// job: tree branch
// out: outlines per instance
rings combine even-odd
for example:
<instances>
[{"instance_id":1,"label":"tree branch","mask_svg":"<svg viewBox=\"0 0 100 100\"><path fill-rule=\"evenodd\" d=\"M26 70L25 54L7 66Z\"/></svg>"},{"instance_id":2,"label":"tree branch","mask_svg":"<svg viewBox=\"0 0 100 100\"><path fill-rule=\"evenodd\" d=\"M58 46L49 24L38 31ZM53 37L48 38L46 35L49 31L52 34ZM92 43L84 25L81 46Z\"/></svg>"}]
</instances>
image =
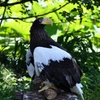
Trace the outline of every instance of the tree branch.
<instances>
[{"instance_id":1,"label":"tree branch","mask_svg":"<svg viewBox=\"0 0 100 100\"><path fill-rule=\"evenodd\" d=\"M15 98L14 96L15 100L27 100L25 99L30 100L78 100L78 96L77 95L73 93L61 92L60 91L60 90L55 90L51 88L48 89L41 92L38 91L42 88L40 88L42 82L43 84L43 82L39 77L35 77L34 82L34 84L32 80L33 87L31 87L32 91L25 91L21 90L20 92L20 90L16 90L15 93ZM57 94L58 91L60 92L58 93Z\"/></svg>"},{"instance_id":2,"label":"tree branch","mask_svg":"<svg viewBox=\"0 0 100 100\"><path fill-rule=\"evenodd\" d=\"M0 24L0 26L1 26L3 19L6 11L6 7L5 5L4 11L2 17Z\"/></svg>"},{"instance_id":3,"label":"tree branch","mask_svg":"<svg viewBox=\"0 0 100 100\"><path fill-rule=\"evenodd\" d=\"M0 20L11 19L23 20L26 19L36 17L43 16L57 11L64 7L68 4L68 2L58 8L54 10L47 12L42 14L36 15L25 17L9 17L5 18L4 16L4 18L0 18Z\"/></svg>"},{"instance_id":4,"label":"tree branch","mask_svg":"<svg viewBox=\"0 0 100 100\"><path fill-rule=\"evenodd\" d=\"M5 6L4 11L2 17L3 18L4 18L7 6ZM6 4L7 4L9 0L6 0L5 3ZM1 20L0 25L1 26L3 20Z\"/></svg>"},{"instance_id":5,"label":"tree branch","mask_svg":"<svg viewBox=\"0 0 100 100\"><path fill-rule=\"evenodd\" d=\"M5 2L0 3L0 7L5 6L3 7L7 6L11 6L23 3L31 1L30 2L32 1L30 0L22 0L18 2L9 3L5 3Z\"/></svg>"}]
</instances>

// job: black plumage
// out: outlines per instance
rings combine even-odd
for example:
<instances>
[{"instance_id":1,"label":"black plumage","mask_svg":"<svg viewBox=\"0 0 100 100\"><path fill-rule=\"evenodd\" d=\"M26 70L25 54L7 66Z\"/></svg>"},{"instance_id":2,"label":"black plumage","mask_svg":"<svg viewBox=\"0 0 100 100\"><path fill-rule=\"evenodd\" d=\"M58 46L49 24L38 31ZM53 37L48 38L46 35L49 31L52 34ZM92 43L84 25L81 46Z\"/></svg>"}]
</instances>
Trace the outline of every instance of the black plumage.
<instances>
[{"instance_id":1,"label":"black plumage","mask_svg":"<svg viewBox=\"0 0 100 100\"><path fill-rule=\"evenodd\" d=\"M30 37L30 48L32 53L36 47L39 46L50 48L51 48L50 45L53 45L58 47L62 49L65 49L62 47L56 42L49 37L44 27L46 25L42 24L41 23L39 20L40 19L42 21L41 19L42 19L44 18L39 18L39 19L35 20L35 21L32 26L30 30L30 34L31 32Z\"/></svg>"}]
</instances>

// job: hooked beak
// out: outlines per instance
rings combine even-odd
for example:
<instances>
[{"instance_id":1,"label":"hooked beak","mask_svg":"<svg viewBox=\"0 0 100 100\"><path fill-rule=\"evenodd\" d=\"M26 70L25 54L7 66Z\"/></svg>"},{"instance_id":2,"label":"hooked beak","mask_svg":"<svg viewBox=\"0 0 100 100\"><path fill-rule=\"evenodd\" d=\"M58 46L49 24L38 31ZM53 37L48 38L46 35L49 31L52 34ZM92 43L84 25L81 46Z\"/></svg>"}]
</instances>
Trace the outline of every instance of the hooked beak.
<instances>
[{"instance_id":1,"label":"hooked beak","mask_svg":"<svg viewBox=\"0 0 100 100\"><path fill-rule=\"evenodd\" d=\"M45 25L48 24L53 25L53 23L51 19L47 18L43 18L42 22L40 23Z\"/></svg>"}]
</instances>

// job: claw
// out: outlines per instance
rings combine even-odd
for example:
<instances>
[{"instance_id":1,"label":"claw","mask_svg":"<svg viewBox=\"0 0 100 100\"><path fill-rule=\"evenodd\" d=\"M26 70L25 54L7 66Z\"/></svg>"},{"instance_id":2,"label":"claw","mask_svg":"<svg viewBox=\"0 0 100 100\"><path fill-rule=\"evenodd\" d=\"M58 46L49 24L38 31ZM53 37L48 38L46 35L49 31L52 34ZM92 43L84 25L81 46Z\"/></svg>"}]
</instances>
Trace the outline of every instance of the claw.
<instances>
[{"instance_id":1,"label":"claw","mask_svg":"<svg viewBox=\"0 0 100 100\"><path fill-rule=\"evenodd\" d=\"M44 81L41 83L41 86L43 86L38 92L41 92L50 88L56 90L58 89L51 83L48 80L47 81ZM44 86L43 85L44 85Z\"/></svg>"},{"instance_id":2,"label":"claw","mask_svg":"<svg viewBox=\"0 0 100 100\"><path fill-rule=\"evenodd\" d=\"M45 87L41 87L43 88L37 91L40 92L41 92L48 89L49 87L48 86L44 86Z\"/></svg>"}]
</instances>

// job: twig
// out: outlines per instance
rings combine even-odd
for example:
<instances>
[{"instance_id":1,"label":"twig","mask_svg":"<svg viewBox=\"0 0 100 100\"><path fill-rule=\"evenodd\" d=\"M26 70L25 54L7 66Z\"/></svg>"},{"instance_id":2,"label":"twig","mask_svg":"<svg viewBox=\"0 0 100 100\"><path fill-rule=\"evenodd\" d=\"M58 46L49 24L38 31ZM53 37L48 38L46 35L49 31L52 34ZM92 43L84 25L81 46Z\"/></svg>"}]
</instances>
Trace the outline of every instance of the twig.
<instances>
[{"instance_id":1,"label":"twig","mask_svg":"<svg viewBox=\"0 0 100 100\"><path fill-rule=\"evenodd\" d=\"M5 5L4 11L2 17L2 18L4 18L6 10L7 5L6 7ZM8 0L5 0L4 4L7 4ZM4 20L2 19L0 23L0 27L2 25L2 21Z\"/></svg>"},{"instance_id":2,"label":"twig","mask_svg":"<svg viewBox=\"0 0 100 100\"><path fill-rule=\"evenodd\" d=\"M28 0L20 0L22 1L11 3L6 3L4 2L0 4L1 8L3 5L4 7L7 6L11 6L23 3L31 1L30 2L32 1Z\"/></svg>"},{"instance_id":3,"label":"twig","mask_svg":"<svg viewBox=\"0 0 100 100\"><path fill-rule=\"evenodd\" d=\"M4 18L0 18L0 20L11 19L15 19L22 20L35 17L43 16L57 11L64 7L68 4L68 2L58 8L54 10L41 14L32 16L24 17L21 18L17 17L9 17L5 18L4 16Z\"/></svg>"}]
</instances>

